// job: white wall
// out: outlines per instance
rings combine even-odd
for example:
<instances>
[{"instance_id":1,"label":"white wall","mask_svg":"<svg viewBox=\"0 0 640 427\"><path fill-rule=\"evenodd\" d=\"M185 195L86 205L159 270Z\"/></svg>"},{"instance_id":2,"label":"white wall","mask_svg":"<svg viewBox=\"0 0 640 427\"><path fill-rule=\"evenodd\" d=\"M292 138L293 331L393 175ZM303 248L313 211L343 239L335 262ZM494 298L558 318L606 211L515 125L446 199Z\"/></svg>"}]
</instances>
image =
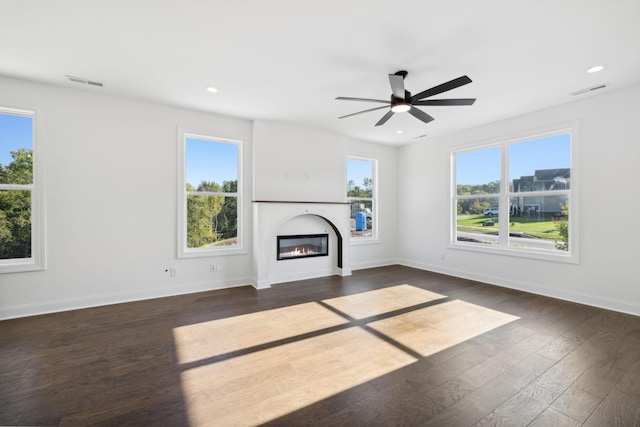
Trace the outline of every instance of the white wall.
<instances>
[{"instance_id":1,"label":"white wall","mask_svg":"<svg viewBox=\"0 0 640 427\"><path fill-rule=\"evenodd\" d=\"M323 132L266 121L254 121L254 167L255 173L254 200L319 201L328 202L345 201L345 196L342 191L345 186L346 163L345 154L345 142L343 138L335 134Z\"/></svg>"},{"instance_id":2,"label":"white wall","mask_svg":"<svg viewBox=\"0 0 640 427\"><path fill-rule=\"evenodd\" d=\"M37 84L18 80L0 78L0 105L37 110L37 120L44 120L42 140L46 155L45 180L47 270L0 275L0 318L11 317L244 284L248 284L252 276L250 246L246 255L176 260L176 179L177 125L184 125L209 131L218 136L244 140L245 165L251 165L252 124L248 121L100 95L98 88L91 92ZM243 219L246 244L251 244L251 168L246 166L244 175L245 203L248 213ZM224 271L211 273L208 266L215 261L223 263ZM164 271L169 267L178 267L179 276L174 278Z\"/></svg>"},{"instance_id":3,"label":"white wall","mask_svg":"<svg viewBox=\"0 0 640 427\"><path fill-rule=\"evenodd\" d=\"M640 280L637 267L639 251L635 217L640 207L635 191L640 183L640 145L636 120L640 117L640 85L629 88L565 104L560 106L451 135L435 138L400 149L398 163L399 176L398 183L399 195L398 248L399 260L403 264L631 313L640 315ZM576 265L473 252L449 248L449 185L451 148L459 145L496 138L574 120L579 121L578 150L580 217L580 263Z\"/></svg>"}]
</instances>

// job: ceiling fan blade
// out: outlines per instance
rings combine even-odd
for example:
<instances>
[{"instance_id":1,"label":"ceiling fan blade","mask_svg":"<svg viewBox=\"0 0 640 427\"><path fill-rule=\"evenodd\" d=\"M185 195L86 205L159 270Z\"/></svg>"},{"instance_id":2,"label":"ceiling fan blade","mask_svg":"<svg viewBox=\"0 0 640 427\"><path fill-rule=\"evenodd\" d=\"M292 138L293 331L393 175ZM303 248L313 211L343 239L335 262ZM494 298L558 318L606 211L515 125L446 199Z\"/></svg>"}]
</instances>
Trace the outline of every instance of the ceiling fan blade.
<instances>
[{"instance_id":1,"label":"ceiling fan blade","mask_svg":"<svg viewBox=\"0 0 640 427\"><path fill-rule=\"evenodd\" d=\"M431 88L417 94L411 97L411 102L412 104L419 100L445 92L456 88L472 82L472 80L467 76L462 76L437 86Z\"/></svg>"},{"instance_id":2,"label":"ceiling fan blade","mask_svg":"<svg viewBox=\"0 0 640 427\"><path fill-rule=\"evenodd\" d=\"M425 123L429 123L429 122L434 120L434 118L421 110L418 109L412 106L408 112L415 117Z\"/></svg>"},{"instance_id":3,"label":"ceiling fan blade","mask_svg":"<svg viewBox=\"0 0 640 427\"><path fill-rule=\"evenodd\" d=\"M366 110L353 113L343 116L342 116L338 118L340 119L353 116L356 115L368 112L382 109L386 108L390 108L387 106L381 106L383 107L378 107Z\"/></svg>"},{"instance_id":4,"label":"ceiling fan blade","mask_svg":"<svg viewBox=\"0 0 640 427\"><path fill-rule=\"evenodd\" d=\"M434 100L422 100L414 102L413 105L424 106L461 106L472 105L476 99L438 99Z\"/></svg>"},{"instance_id":5,"label":"ceiling fan blade","mask_svg":"<svg viewBox=\"0 0 640 427\"><path fill-rule=\"evenodd\" d=\"M355 101L372 102L390 104L391 102L387 100L382 100L374 99L362 98L342 97L337 97L334 99L339 100Z\"/></svg>"},{"instance_id":6,"label":"ceiling fan blade","mask_svg":"<svg viewBox=\"0 0 640 427\"><path fill-rule=\"evenodd\" d=\"M380 126L387 122L394 114L394 112L390 110L374 125L376 126Z\"/></svg>"},{"instance_id":7,"label":"ceiling fan blade","mask_svg":"<svg viewBox=\"0 0 640 427\"><path fill-rule=\"evenodd\" d=\"M390 84L394 97L402 99L406 98L405 97L405 93L404 78L402 75L394 74L389 74L389 78Z\"/></svg>"}]
</instances>

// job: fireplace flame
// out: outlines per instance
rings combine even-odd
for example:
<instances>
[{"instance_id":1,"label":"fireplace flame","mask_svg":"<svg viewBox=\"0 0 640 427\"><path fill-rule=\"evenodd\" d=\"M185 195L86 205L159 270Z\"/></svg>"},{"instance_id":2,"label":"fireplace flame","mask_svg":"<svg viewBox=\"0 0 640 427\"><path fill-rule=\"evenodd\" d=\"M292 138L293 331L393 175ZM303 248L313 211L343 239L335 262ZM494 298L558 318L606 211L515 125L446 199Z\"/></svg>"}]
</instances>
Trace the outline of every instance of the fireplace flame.
<instances>
[{"instance_id":1,"label":"fireplace flame","mask_svg":"<svg viewBox=\"0 0 640 427\"><path fill-rule=\"evenodd\" d=\"M304 247L301 249L297 247L295 247L295 248L292 252L291 250L291 255L295 256L300 255L306 255L313 254L316 252L309 248L304 248Z\"/></svg>"}]
</instances>

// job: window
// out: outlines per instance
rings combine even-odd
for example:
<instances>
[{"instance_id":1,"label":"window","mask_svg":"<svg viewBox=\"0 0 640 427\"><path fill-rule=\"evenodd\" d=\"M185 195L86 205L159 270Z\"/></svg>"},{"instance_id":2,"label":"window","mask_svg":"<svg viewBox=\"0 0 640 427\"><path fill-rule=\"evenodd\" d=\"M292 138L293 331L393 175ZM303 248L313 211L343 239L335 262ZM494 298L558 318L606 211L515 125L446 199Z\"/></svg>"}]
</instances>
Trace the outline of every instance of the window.
<instances>
[{"instance_id":1,"label":"window","mask_svg":"<svg viewBox=\"0 0 640 427\"><path fill-rule=\"evenodd\" d=\"M178 257L210 256L236 252L241 248L240 229L241 198L239 193L241 169L241 142L180 131L179 170L179 204Z\"/></svg>"},{"instance_id":2,"label":"window","mask_svg":"<svg viewBox=\"0 0 640 427\"><path fill-rule=\"evenodd\" d=\"M35 112L0 108L0 272L14 272L44 269L43 219L42 196L39 168L42 159L39 151L36 157Z\"/></svg>"},{"instance_id":3,"label":"window","mask_svg":"<svg viewBox=\"0 0 640 427\"><path fill-rule=\"evenodd\" d=\"M454 173L455 180L453 194L453 246L471 249L493 251L536 258L561 259L577 262L577 252L574 247L576 239L575 214L577 209L572 191L572 131L564 131L477 148L463 150L453 153Z\"/></svg>"},{"instance_id":4,"label":"window","mask_svg":"<svg viewBox=\"0 0 640 427\"><path fill-rule=\"evenodd\" d=\"M376 180L377 160L352 157L347 157L347 200L351 205L350 211L351 223L351 238L363 239L365 238L374 239L377 237L377 203Z\"/></svg>"}]
</instances>

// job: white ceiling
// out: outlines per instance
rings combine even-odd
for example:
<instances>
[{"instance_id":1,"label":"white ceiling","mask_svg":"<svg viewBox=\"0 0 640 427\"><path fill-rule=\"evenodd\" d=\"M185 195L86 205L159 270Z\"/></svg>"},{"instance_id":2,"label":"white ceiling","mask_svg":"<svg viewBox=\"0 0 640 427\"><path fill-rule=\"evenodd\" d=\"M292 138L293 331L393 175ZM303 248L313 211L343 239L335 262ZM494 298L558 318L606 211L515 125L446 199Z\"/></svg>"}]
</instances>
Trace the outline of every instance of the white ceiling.
<instances>
[{"instance_id":1,"label":"white ceiling","mask_svg":"<svg viewBox=\"0 0 640 427\"><path fill-rule=\"evenodd\" d=\"M436 136L640 83L640 0L395 0L326 0L313 2L297 0L201 0L0 0L0 75L246 118L269 120L333 132L359 139L394 144L408 144L421 135ZM407 114L397 114L381 127L373 127L385 109L338 120L339 116L381 105L335 100L337 96L388 99L391 94L387 74L407 69L406 88L413 94L466 74L473 82L434 98L478 98L474 106L420 107L436 119L427 125ZM103 89L69 82L66 74L104 83ZM610 87L574 97L571 92L605 83ZM585 70L600 63L607 66L603 72L588 75ZM205 92L207 85L220 89L216 95Z\"/></svg>"}]
</instances>

